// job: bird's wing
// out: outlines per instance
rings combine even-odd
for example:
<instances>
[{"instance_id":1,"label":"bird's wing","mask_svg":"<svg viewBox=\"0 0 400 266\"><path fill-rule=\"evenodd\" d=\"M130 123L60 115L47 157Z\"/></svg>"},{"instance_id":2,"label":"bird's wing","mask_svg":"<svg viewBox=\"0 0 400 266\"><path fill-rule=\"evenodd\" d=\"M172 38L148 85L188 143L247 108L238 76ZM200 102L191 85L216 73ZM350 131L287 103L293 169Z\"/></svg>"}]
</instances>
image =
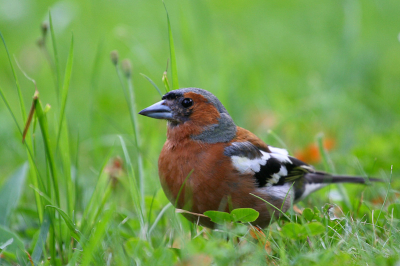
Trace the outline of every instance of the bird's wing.
<instances>
[{"instance_id":1,"label":"bird's wing","mask_svg":"<svg viewBox=\"0 0 400 266\"><path fill-rule=\"evenodd\" d=\"M289 156L288 152L284 149L268 146L268 151L262 150L257 147L248 141L243 142L234 142L225 148L224 155L230 157L234 168L241 174L252 174L255 179L256 185L261 188L263 187L278 186L288 183L294 183L295 200L299 199L305 196L305 192L309 193L306 186L309 182L308 178L304 178L308 173L319 174L312 167L301 161L293 157ZM322 184L318 184L318 187L313 187L312 191L323 186Z\"/></svg>"},{"instance_id":2,"label":"bird's wing","mask_svg":"<svg viewBox=\"0 0 400 266\"><path fill-rule=\"evenodd\" d=\"M357 176L347 176L333 175L323 172L314 170L313 167L293 157L289 156L288 152L284 149L268 146L266 147L256 145L248 141L230 143L224 150L224 155L229 156L233 166L240 174L251 175L255 178L255 184L260 188L266 187L281 186L288 184L293 184L294 196L295 201L301 200L312 192L331 183L360 183L383 182L383 180L376 178L368 178Z\"/></svg>"}]
</instances>

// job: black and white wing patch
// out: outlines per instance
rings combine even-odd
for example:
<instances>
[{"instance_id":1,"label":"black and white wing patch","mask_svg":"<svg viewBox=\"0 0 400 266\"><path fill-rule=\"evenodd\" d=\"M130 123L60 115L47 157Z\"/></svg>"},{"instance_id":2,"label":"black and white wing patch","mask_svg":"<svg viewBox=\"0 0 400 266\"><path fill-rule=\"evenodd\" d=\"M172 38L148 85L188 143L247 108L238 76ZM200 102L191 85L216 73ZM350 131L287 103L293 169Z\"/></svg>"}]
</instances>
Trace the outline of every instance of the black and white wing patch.
<instances>
[{"instance_id":1,"label":"black and white wing patch","mask_svg":"<svg viewBox=\"0 0 400 266\"><path fill-rule=\"evenodd\" d=\"M241 174L252 174L259 188L263 188L267 189L282 186L289 183L294 183L293 189L295 201L301 200L310 193L326 185L332 177L324 173L315 171L311 166L293 157L289 156L287 150L269 146L269 152L261 150L249 142L235 142L224 149L224 155L231 157L233 167Z\"/></svg>"},{"instance_id":2,"label":"black and white wing patch","mask_svg":"<svg viewBox=\"0 0 400 266\"><path fill-rule=\"evenodd\" d=\"M252 175L257 186L268 193L273 194L278 194L285 199L290 187L293 187L294 197L295 202L302 199L312 192L321 188L331 183L366 183L365 177L333 175L319 171L315 171L311 166L293 157L289 156L287 151L283 149L268 146L269 152L260 149L249 142L235 142L224 149L224 155L230 157L233 167L241 174ZM378 182L382 182L382 180L375 178L369 178L369 181Z\"/></svg>"},{"instance_id":3,"label":"black and white wing patch","mask_svg":"<svg viewBox=\"0 0 400 266\"><path fill-rule=\"evenodd\" d=\"M289 175L288 170L292 168L293 163L286 150L269 146L270 152L262 151L249 142L235 142L224 149L224 155L231 157L232 164L236 169L236 170L242 174L253 174L257 182L259 187L272 186L284 182L284 179Z\"/></svg>"}]
</instances>

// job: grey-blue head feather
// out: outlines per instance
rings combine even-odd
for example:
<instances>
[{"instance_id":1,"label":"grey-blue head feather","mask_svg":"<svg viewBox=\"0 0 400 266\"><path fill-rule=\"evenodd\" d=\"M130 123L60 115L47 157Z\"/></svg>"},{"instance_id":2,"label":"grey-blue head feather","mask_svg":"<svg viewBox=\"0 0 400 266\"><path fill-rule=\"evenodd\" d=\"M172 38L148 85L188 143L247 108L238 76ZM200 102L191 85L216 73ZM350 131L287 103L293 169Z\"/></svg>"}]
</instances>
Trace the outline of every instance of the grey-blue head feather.
<instances>
[{"instance_id":1,"label":"grey-blue head feather","mask_svg":"<svg viewBox=\"0 0 400 266\"><path fill-rule=\"evenodd\" d=\"M220 115L219 122L216 124L211 125L204 129L200 134L191 136L193 140L196 140L208 143L212 143L227 142L231 141L236 135L237 127L226 109L216 96L209 92L205 90L197 88L184 88L169 92L162 98L178 97L186 93L191 92L199 94L206 98L210 104L214 105L215 108L219 111Z\"/></svg>"}]
</instances>

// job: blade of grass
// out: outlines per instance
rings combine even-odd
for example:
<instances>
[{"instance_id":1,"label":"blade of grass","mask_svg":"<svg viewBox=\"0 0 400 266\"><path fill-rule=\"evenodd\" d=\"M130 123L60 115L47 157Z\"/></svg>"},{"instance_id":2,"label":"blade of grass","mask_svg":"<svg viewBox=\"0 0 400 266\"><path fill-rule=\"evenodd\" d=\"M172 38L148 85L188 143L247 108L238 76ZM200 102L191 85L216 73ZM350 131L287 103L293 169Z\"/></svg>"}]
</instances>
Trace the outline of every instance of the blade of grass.
<instances>
[{"instance_id":1,"label":"blade of grass","mask_svg":"<svg viewBox=\"0 0 400 266\"><path fill-rule=\"evenodd\" d=\"M22 138L23 143L25 139L29 140L25 143L28 152L31 157L32 161L34 161L34 158L31 151L31 147L32 145L33 147L34 143L29 141L30 137L27 133L29 129L29 127L35 111L36 102L38 101L38 98L34 96L32 102L32 103L29 114L27 119ZM33 83L35 89L35 93L38 92L36 81L27 74L22 68L19 64L16 58L15 57L15 61L18 67L27 79ZM38 182L37 184L38 180L42 186L43 183L40 177L40 174L37 168L36 164L32 164L35 166L35 170L37 171L37 180L34 180L34 186L38 187ZM41 203L40 198L35 194L36 198L37 196L37 201ZM34 124L32 132L34 132L34 128L35 124ZM31 145L27 145L27 143L31 143ZM48 112L45 109L44 113Z\"/></svg>"},{"instance_id":2,"label":"blade of grass","mask_svg":"<svg viewBox=\"0 0 400 266\"><path fill-rule=\"evenodd\" d=\"M126 75L128 86L128 90L130 97L129 101L130 103L129 105L131 110L133 127L134 131L134 141L137 154L136 156L137 160L137 164L139 180L139 187L140 195L141 209L144 216L145 208L145 181L143 163L143 159L140 148L141 146L140 130L139 130L136 105L135 97L132 80L131 75Z\"/></svg>"},{"instance_id":3,"label":"blade of grass","mask_svg":"<svg viewBox=\"0 0 400 266\"><path fill-rule=\"evenodd\" d=\"M62 140L59 147L60 151L59 155L61 156L63 171L64 188L66 195L67 205L68 215L72 215L75 206L74 185L72 182L71 171L71 157L69 140L68 124L66 120L63 124L61 131Z\"/></svg>"},{"instance_id":4,"label":"blade of grass","mask_svg":"<svg viewBox=\"0 0 400 266\"><path fill-rule=\"evenodd\" d=\"M26 122L26 111L24 102L21 89L11 58L9 51L4 38L0 30L0 36L4 45L7 55L8 59L13 75L17 90L21 112L22 120ZM29 165L30 165L30 178L32 183L37 187L39 183L39 179L35 171L36 165L34 162L33 155L31 151L32 146L30 141L31 139L29 135L25 138L27 139L27 144L25 145L27 149ZM11 114L22 137L23 133L14 113L11 108L4 94L0 88L0 93L2 98ZM42 221L43 217L43 209L40 197L36 197L36 205L38 212L39 220ZM27 75L23 72L26 77Z\"/></svg>"},{"instance_id":5,"label":"blade of grass","mask_svg":"<svg viewBox=\"0 0 400 266\"><path fill-rule=\"evenodd\" d=\"M165 89L167 93L171 90L170 89L168 78L167 71L164 71L162 77L162 81L164 84Z\"/></svg>"},{"instance_id":6,"label":"blade of grass","mask_svg":"<svg viewBox=\"0 0 400 266\"><path fill-rule=\"evenodd\" d=\"M50 233L49 240L50 238L49 248L49 252L51 256L51 259L52 265L58 265L57 261L57 257L56 253L57 249L56 244L55 223L53 222L54 220L54 213L52 213L51 218L53 221L50 222L51 227L50 228Z\"/></svg>"},{"instance_id":7,"label":"blade of grass","mask_svg":"<svg viewBox=\"0 0 400 266\"><path fill-rule=\"evenodd\" d=\"M12 239L14 238L11 238L4 243L0 245L0 252L2 251L8 246L12 244L14 240Z\"/></svg>"},{"instance_id":8,"label":"blade of grass","mask_svg":"<svg viewBox=\"0 0 400 266\"><path fill-rule=\"evenodd\" d=\"M138 176L139 178L139 192L140 197L137 199L140 203L140 212L143 219L143 225L145 225L144 220L145 211L144 191L145 187L144 180L143 160L140 148L141 144L140 133L137 121L137 114L136 110L135 97L131 76L132 67L130 62L128 59L124 59L121 64L127 83L128 88L125 87L125 83L123 79L116 60L117 53L113 51L112 54L112 62L114 63L124 94L126 102L130 111L130 117L133 129L134 137L134 142L137 154L136 158L137 160L137 168L131 168L135 170L135 177ZM129 156L128 152L125 154L129 157ZM129 163L131 162L129 159ZM122 144L125 145L125 143Z\"/></svg>"},{"instance_id":9,"label":"blade of grass","mask_svg":"<svg viewBox=\"0 0 400 266\"><path fill-rule=\"evenodd\" d=\"M39 96L39 92L35 92L34 99L36 98L37 100L35 104L35 108L37 116L39 121L39 125L42 133L42 136L44 143L46 153L46 157L49 163L50 172L51 174L53 187L57 206L60 206L60 202L58 173L56 167L55 163L54 156L50 143L50 139L48 129L48 125L47 118L43 111L42 105L41 105L40 100L38 100Z\"/></svg>"},{"instance_id":10,"label":"blade of grass","mask_svg":"<svg viewBox=\"0 0 400 266\"><path fill-rule=\"evenodd\" d=\"M84 245L82 254L81 258L82 258L81 266L86 266L90 264L93 259L93 255L97 249L101 247L100 243L101 243L104 236L106 230L109 225L111 218L113 217L114 209L110 209L109 212L108 210L96 225L94 229L94 232L90 238Z\"/></svg>"},{"instance_id":11,"label":"blade of grass","mask_svg":"<svg viewBox=\"0 0 400 266\"><path fill-rule=\"evenodd\" d=\"M54 203L45 193L41 191L37 188L32 185L29 186L40 196L51 205L54 205Z\"/></svg>"},{"instance_id":12,"label":"blade of grass","mask_svg":"<svg viewBox=\"0 0 400 266\"><path fill-rule=\"evenodd\" d=\"M286 194L286 195L283 202L282 201L281 209L282 211L285 202L286 202L287 197L289 194L295 183L296 182L293 182L288 191Z\"/></svg>"},{"instance_id":13,"label":"blade of grass","mask_svg":"<svg viewBox=\"0 0 400 266\"><path fill-rule=\"evenodd\" d=\"M164 96L163 95L158 87L149 77L142 73L139 74L141 75L149 81L157 91L158 92L160 96Z\"/></svg>"},{"instance_id":14,"label":"blade of grass","mask_svg":"<svg viewBox=\"0 0 400 266\"><path fill-rule=\"evenodd\" d=\"M4 243L10 239L13 239L13 242L8 245L4 248L8 251L10 251L17 255L17 251L24 251L25 249L23 241L20 238L17 234L13 232L8 228L4 226L0 225L0 243ZM3 265L3 260L0 260L0 264Z\"/></svg>"},{"instance_id":15,"label":"blade of grass","mask_svg":"<svg viewBox=\"0 0 400 266\"><path fill-rule=\"evenodd\" d=\"M148 232L148 238L150 239L151 234L154 229L157 225L158 223L161 219L164 214L172 205L171 203L167 203L169 204L165 205L156 218L153 224L150 228Z\"/></svg>"},{"instance_id":16,"label":"blade of grass","mask_svg":"<svg viewBox=\"0 0 400 266\"><path fill-rule=\"evenodd\" d=\"M329 172L330 173L336 173L335 168L332 162L329 157L329 156L323 144L323 141L324 135L321 133L317 135L317 143L318 147L324 166L325 170ZM346 205L351 211L353 208L346 190L343 185L343 184L338 183L340 184L336 184L337 187Z\"/></svg>"},{"instance_id":17,"label":"blade of grass","mask_svg":"<svg viewBox=\"0 0 400 266\"><path fill-rule=\"evenodd\" d=\"M93 221L98 221L99 219L99 217L103 211L106 203L108 202L112 192L112 186L111 181L110 179L107 183L107 185L104 191L102 191L102 198L100 203L94 215Z\"/></svg>"},{"instance_id":18,"label":"blade of grass","mask_svg":"<svg viewBox=\"0 0 400 266\"><path fill-rule=\"evenodd\" d=\"M35 185L33 186L38 186L39 184L40 179L35 171L37 171L37 167L35 163L34 164L33 154L31 151L30 142L25 142L25 146L27 151L30 170L31 182ZM24 133L21 130L16 119L15 115L12 110L1 88L0 89L0 96L1 96L15 123L19 132L21 132L20 133L22 137ZM39 219L41 222L43 218L42 204L41 203L40 197L36 196L36 201ZM27 137L29 140L29 135ZM35 101L34 99L33 102Z\"/></svg>"},{"instance_id":19,"label":"blade of grass","mask_svg":"<svg viewBox=\"0 0 400 266\"><path fill-rule=\"evenodd\" d=\"M172 86L173 90L179 89L178 78L177 65L176 61L175 50L170 22L169 16L165 2L163 0L163 3L167 17L168 29L169 42L170 50L171 69L172 79Z\"/></svg>"},{"instance_id":20,"label":"blade of grass","mask_svg":"<svg viewBox=\"0 0 400 266\"><path fill-rule=\"evenodd\" d=\"M69 141L68 123L65 121L62 126L60 134L61 138L59 145L59 155L61 160L62 170L62 177L61 181L64 181L63 187L59 188L64 190L63 194L67 205L66 209L69 216L72 217L74 212L75 201L74 190L74 186L72 182L71 173L71 163ZM64 242L65 250L70 250L71 241ZM66 231L65 239L71 239L71 231Z\"/></svg>"},{"instance_id":21,"label":"blade of grass","mask_svg":"<svg viewBox=\"0 0 400 266\"><path fill-rule=\"evenodd\" d=\"M42 107L40 100L36 100L35 107L37 118L38 118L44 144L46 158L48 163L49 170L51 178L48 179L48 192L50 196L51 187L53 187L55 198L56 205L60 207L60 194L59 179L57 170L54 158L54 154L52 148L50 144L50 138L48 130L48 123L46 115ZM58 241L58 245L61 261L63 261L63 249L62 228L59 222L59 233L58 238L55 232L55 216L52 216L52 225L53 229L51 237L52 241ZM56 255L56 248L55 243L51 247L52 257ZM34 97L38 99L40 94L36 90ZM53 265L55 261L54 259Z\"/></svg>"},{"instance_id":22,"label":"blade of grass","mask_svg":"<svg viewBox=\"0 0 400 266\"><path fill-rule=\"evenodd\" d=\"M3 101L5 104L13 119L16 125L19 132L20 132L20 133L22 137L23 133L19 125L15 115L11 108L10 104L9 104L7 99L4 94L2 89L0 86L0 95L3 100Z\"/></svg>"},{"instance_id":23,"label":"blade of grass","mask_svg":"<svg viewBox=\"0 0 400 266\"><path fill-rule=\"evenodd\" d=\"M141 226L142 233L141 231L141 237L145 237L146 236L145 227L146 229L145 223L145 219L143 213L142 205L141 204L137 204L137 202L141 202L140 195L140 191L139 191L137 186L138 182L137 182L134 169L129 155L128 150L122 136L119 136L120 141L122 149L124 154L127 167L128 179L130 188L130 192L134 206L135 209L139 217L139 221Z\"/></svg>"},{"instance_id":24,"label":"blade of grass","mask_svg":"<svg viewBox=\"0 0 400 266\"><path fill-rule=\"evenodd\" d=\"M70 48L66 66L64 79L64 83L62 88L61 103L59 119L59 126L57 134L57 138L56 151L58 148L62 127L63 125L64 115L68 96L69 86L71 77L72 69L74 54L74 38L72 33Z\"/></svg>"},{"instance_id":25,"label":"blade of grass","mask_svg":"<svg viewBox=\"0 0 400 266\"><path fill-rule=\"evenodd\" d=\"M287 146L283 140L272 130L268 130L267 134L268 133L270 135L280 143L281 146L282 144L282 147L288 151L289 151L288 147Z\"/></svg>"},{"instance_id":26,"label":"blade of grass","mask_svg":"<svg viewBox=\"0 0 400 266\"><path fill-rule=\"evenodd\" d=\"M68 215L72 216L75 204L74 189L74 185L72 184L71 173L71 163L69 143L69 139L68 124L65 117L65 112L69 89L72 71L73 62L74 58L74 37L72 33L71 38L70 47L64 74L64 81L61 93L61 102L59 118L59 123L57 131L56 152L61 158L63 170L63 175L65 194L66 194L67 210ZM67 249L70 242L66 243Z\"/></svg>"},{"instance_id":27,"label":"blade of grass","mask_svg":"<svg viewBox=\"0 0 400 266\"><path fill-rule=\"evenodd\" d=\"M23 121L27 120L26 119L26 113L25 106L21 90L19 82L14 68L11 59L10 54L8 49L4 38L0 30L0 36L3 42L8 58L10 66L12 70L17 89L19 100L21 111L21 113Z\"/></svg>"},{"instance_id":28,"label":"blade of grass","mask_svg":"<svg viewBox=\"0 0 400 266\"><path fill-rule=\"evenodd\" d=\"M0 203L1 201L0 208L0 225L7 225L11 214L13 210L17 207L22 191L25 181L28 170L28 164L26 163L18 168L7 180L0 189Z\"/></svg>"},{"instance_id":29,"label":"blade of grass","mask_svg":"<svg viewBox=\"0 0 400 266\"><path fill-rule=\"evenodd\" d=\"M54 27L51 14L51 12L49 9L49 20L50 28L52 43L53 50L54 54L55 62L56 80L57 82L56 91L57 99L59 102L60 94L61 82L61 78L58 53L54 31Z\"/></svg>"},{"instance_id":30,"label":"blade of grass","mask_svg":"<svg viewBox=\"0 0 400 266\"><path fill-rule=\"evenodd\" d=\"M153 194L153 195L150 206L148 210L147 220L147 224L150 225L151 221L151 218L153 207L154 202L156 194L157 194L157 190L155 190Z\"/></svg>"},{"instance_id":31,"label":"blade of grass","mask_svg":"<svg viewBox=\"0 0 400 266\"><path fill-rule=\"evenodd\" d=\"M85 231L87 226L90 228L94 222L94 217L96 212L96 208L93 206L103 192L105 188L104 183L108 184L106 179L105 181L106 175L105 176L104 173L106 167L114 150L114 146L109 152L104 160L100 171L98 176L96 185L92 195L84 211L82 216L83 218L81 227L83 231Z\"/></svg>"},{"instance_id":32,"label":"blade of grass","mask_svg":"<svg viewBox=\"0 0 400 266\"><path fill-rule=\"evenodd\" d=\"M379 214L374 225L375 227L379 219L382 212L384 206L387 200L391 187L392 176L393 170L393 166L392 164L391 169L390 176L388 184L388 187L385 197L383 204L381 206Z\"/></svg>"},{"instance_id":33,"label":"blade of grass","mask_svg":"<svg viewBox=\"0 0 400 266\"><path fill-rule=\"evenodd\" d=\"M25 125L22 137L22 141L24 144L25 139L29 129L30 124L33 118L35 107L34 109L35 101L38 99L34 99L31 106ZM28 80L32 82L36 91L37 90L37 86L36 81L29 76L22 68L19 64L14 54L14 59L17 65L20 70Z\"/></svg>"},{"instance_id":34,"label":"blade of grass","mask_svg":"<svg viewBox=\"0 0 400 266\"><path fill-rule=\"evenodd\" d=\"M72 221L70 217L61 209L55 206L50 205L46 205L46 208L51 208L58 211L59 215L60 214L67 226L70 230L74 236L77 241L79 242L82 236L81 232L77 229L76 229L75 225Z\"/></svg>"},{"instance_id":35,"label":"blade of grass","mask_svg":"<svg viewBox=\"0 0 400 266\"><path fill-rule=\"evenodd\" d=\"M80 192L78 180L79 180L77 177L79 173L79 164L80 142L80 135L78 130L76 141L76 149L75 154L76 152L75 163L75 171L73 172L74 178L74 190L75 198L74 202L75 202L74 210L75 212L79 212L80 211L79 206L80 208L80 204L78 204L81 193Z\"/></svg>"},{"instance_id":36,"label":"blade of grass","mask_svg":"<svg viewBox=\"0 0 400 266\"><path fill-rule=\"evenodd\" d=\"M50 219L48 211L46 211L44 215L43 221L40 228L39 235L38 239L35 245L32 255L32 260L34 261L35 265L38 265L44 249L45 249L45 244L50 227Z\"/></svg>"},{"instance_id":37,"label":"blade of grass","mask_svg":"<svg viewBox=\"0 0 400 266\"><path fill-rule=\"evenodd\" d=\"M249 194L261 200L269 205L280 212L282 215L290 221L293 222L291 218L288 216L281 210L275 206L264 199L254 194L250 193Z\"/></svg>"},{"instance_id":38,"label":"blade of grass","mask_svg":"<svg viewBox=\"0 0 400 266\"><path fill-rule=\"evenodd\" d=\"M317 143L319 151L320 154L324 165L325 171L332 173L336 173L335 168L327 153L326 149L324 148L323 141L324 137L323 133L321 133L317 135Z\"/></svg>"}]
</instances>

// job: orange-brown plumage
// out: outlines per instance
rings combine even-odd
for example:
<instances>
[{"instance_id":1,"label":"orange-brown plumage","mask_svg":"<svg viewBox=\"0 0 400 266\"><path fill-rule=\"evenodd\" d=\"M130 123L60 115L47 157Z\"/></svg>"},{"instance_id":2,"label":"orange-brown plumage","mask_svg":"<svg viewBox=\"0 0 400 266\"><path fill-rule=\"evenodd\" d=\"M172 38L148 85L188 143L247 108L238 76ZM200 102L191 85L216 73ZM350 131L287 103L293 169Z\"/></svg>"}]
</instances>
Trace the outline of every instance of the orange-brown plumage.
<instances>
[{"instance_id":1,"label":"orange-brown plumage","mask_svg":"<svg viewBox=\"0 0 400 266\"><path fill-rule=\"evenodd\" d=\"M214 95L204 90L193 88L174 90L165 95L160 102L141 111L140 114L155 118L168 120L167 139L162 149L158 162L160 182L169 200L179 208L200 214L210 210L230 211L231 208L252 208L258 211L260 215L254 224L264 227L270 223L272 212L276 217L280 213L264 202L251 194L258 196L283 211L287 211L293 201L299 200L311 192L306 189L309 184L323 185L323 183L348 182L363 183L364 179L357 177L349 177L333 176L313 170L310 166L288 155L286 151L268 145L248 130L236 126L226 110ZM210 227L215 226L208 218L185 214L188 219Z\"/></svg>"},{"instance_id":2,"label":"orange-brown plumage","mask_svg":"<svg viewBox=\"0 0 400 266\"><path fill-rule=\"evenodd\" d=\"M273 199L267 197L261 193L256 189L255 182L252 176L244 176L238 178L237 172L232 166L229 157L223 155L224 149L230 143L206 144L197 142L192 140L188 137L177 142L168 138L162 149L159 159L159 176L162 187L170 201L174 203L182 185L183 187L176 206L178 208L201 214L209 210L214 210L229 211L229 203L234 208L253 208L260 212L259 225L264 226L268 225L270 218L269 210L264 202L248 193L251 193L264 198L272 203ZM260 140L254 135L249 135L248 138L245 135L236 137L240 141L244 141L248 140L253 141L258 144ZM209 227L214 225L206 218L201 218L200 223ZM186 214L187 219L195 221L197 216ZM246 131L238 126L238 132L244 132ZM187 176L188 178L184 187L183 185ZM189 173L193 170L192 174L188 177ZM237 140L233 138L232 142Z\"/></svg>"}]
</instances>

